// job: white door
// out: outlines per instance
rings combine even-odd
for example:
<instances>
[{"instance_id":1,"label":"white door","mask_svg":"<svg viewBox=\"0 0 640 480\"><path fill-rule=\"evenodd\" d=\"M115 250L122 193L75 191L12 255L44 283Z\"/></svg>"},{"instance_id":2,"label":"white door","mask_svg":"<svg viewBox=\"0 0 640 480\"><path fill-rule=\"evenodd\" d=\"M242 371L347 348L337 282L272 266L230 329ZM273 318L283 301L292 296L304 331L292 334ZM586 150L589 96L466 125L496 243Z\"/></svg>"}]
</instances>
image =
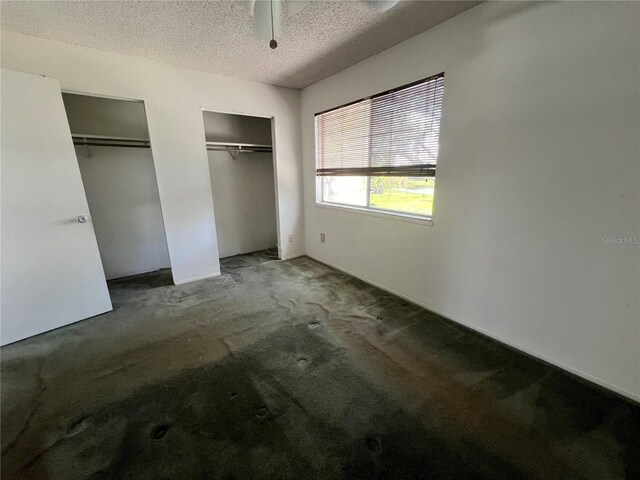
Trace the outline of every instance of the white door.
<instances>
[{"instance_id":1,"label":"white door","mask_svg":"<svg viewBox=\"0 0 640 480\"><path fill-rule=\"evenodd\" d=\"M1 136L0 173L1 177L0 300L0 344L4 345L111 310L111 303L91 221L86 198L63 104L59 83L56 79L2 69L0 78L1 98L0 110ZM85 215L89 220L81 223Z\"/></svg>"}]
</instances>

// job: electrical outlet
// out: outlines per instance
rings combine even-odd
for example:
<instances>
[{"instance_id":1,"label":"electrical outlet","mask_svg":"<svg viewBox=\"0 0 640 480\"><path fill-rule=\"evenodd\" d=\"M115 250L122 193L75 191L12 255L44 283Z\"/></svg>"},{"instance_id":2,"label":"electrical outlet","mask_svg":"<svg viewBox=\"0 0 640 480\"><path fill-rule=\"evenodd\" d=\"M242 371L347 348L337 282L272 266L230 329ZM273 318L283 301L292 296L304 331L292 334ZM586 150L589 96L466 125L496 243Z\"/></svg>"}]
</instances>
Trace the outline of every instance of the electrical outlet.
<instances>
[{"instance_id":1,"label":"electrical outlet","mask_svg":"<svg viewBox=\"0 0 640 480\"><path fill-rule=\"evenodd\" d=\"M325 234L323 233L320 234L320 239L321 243L325 243Z\"/></svg>"},{"instance_id":2,"label":"electrical outlet","mask_svg":"<svg viewBox=\"0 0 640 480\"><path fill-rule=\"evenodd\" d=\"M293 235L289 235L288 238L288 242L293 242L294 238L294 236Z\"/></svg>"}]
</instances>

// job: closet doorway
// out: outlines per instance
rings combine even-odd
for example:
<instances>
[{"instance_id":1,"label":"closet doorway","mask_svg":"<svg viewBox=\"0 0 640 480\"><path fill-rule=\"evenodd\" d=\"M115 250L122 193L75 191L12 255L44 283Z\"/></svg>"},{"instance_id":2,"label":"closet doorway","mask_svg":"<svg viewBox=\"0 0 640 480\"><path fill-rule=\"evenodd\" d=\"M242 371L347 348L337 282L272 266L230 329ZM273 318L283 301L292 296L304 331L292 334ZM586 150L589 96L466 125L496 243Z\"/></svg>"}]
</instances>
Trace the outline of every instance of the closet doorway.
<instances>
[{"instance_id":1,"label":"closet doorway","mask_svg":"<svg viewBox=\"0 0 640 480\"><path fill-rule=\"evenodd\" d=\"M204 111L203 115L219 254L222 272L238 267L279 259L275 171L273 149L272 118Z\"/></svg>"},{"instance_id":2,"label":"closet doorway","mask_svg":"<svg viewBox=\"0 0 640 480\"><path fill-rule=\"evenodd\" d=\"M171 283L170 262L151 147L143 102L108 98L70 93L63 93L63 100L71 132L90 213L89 220L93 225L104 271L109 284L112 298L119 289L114 287L114 279L135 278L139 288L149 282L158 283L158 278L133 277L152 272L165 283Z\"/></svg>"}]
</instances>

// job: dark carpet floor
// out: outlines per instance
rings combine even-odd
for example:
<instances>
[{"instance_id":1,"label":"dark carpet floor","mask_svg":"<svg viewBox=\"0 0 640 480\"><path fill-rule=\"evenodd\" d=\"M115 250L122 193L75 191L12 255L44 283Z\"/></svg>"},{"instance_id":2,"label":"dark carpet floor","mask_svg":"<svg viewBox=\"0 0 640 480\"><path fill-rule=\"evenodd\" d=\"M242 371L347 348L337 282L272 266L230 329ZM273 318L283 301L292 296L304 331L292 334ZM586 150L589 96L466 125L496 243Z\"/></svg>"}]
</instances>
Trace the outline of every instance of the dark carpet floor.
<instances>
[{"instance_id":1,"label":"dark carpet floor","mask_svg":"<svg viewBox=\"0 0 640 480\"><path fill-rule=\"evenodd\" d=\"M221 277L173 287L168 270L110 283L115 311L2 348L2 479L521 479L640 479L640 406L510 349L374 287L307 258L265 263L236 259L227 261Z\"/></svg>"},{"instance_id":2,"label":"dark carpet floor","mask_svg":"<svg viewBox=\"0 0 640 480\"><path fill-rule=\"evenodd\" d=\"M278 247L274 246L264 250L222 258L220 260L221 273L223 274L245 268L259 265L278 260Z\"/></svg>"}]
</instances>

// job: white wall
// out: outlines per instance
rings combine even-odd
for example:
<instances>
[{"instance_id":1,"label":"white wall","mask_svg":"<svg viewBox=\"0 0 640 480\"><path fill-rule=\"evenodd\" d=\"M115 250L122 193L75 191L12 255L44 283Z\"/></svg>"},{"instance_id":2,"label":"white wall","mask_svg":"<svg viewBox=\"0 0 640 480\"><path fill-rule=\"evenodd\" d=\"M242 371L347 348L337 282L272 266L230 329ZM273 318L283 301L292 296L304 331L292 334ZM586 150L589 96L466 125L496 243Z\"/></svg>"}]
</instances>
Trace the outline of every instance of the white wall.
<instances>
[{"instance_id":1,"label":"white wall","mask_svg":"<svg viewBox=\"0 0 640 480\"><path fill-rule=\"evenodd\" d=\"M114 54L10 32L2 32L2 67L59 78L63 90L123 98L144 100L174 281L180 283L219 274L218 253L202 115L202 109L274 117L275 133L276 176L278 188L278 220L282 239L293 234L294 242L281 242L283 259L304 253L304 241L301 172L299 152L299 92L292 90L195 71L128 56Z\"/></svg>"},{"instance_id":2,"label":"white wall","mask_svg":"<svg viewBox=\"0 0 640 480\"><path fill-rule=\"evenodd\" d=\"M76 152L102 262L107 279L118 278L170 267L170 263L164 229L152 154L150 149L137 148L76 146Z\"/></svg>"},{"instance_id":3,"label":"white wall","mask_svg":"<svg viewBox=\"0 0 640 480\"><path fill-rule=\"evenodd\" d=\"M493 3L483 4L302 91L302 131L305 196L306 253L413 300L448 317L633 398L640 399L640 221L640 48L640 5L636 3ZM432 226L315 206L313 113L441 72L446 72L440 154ZM636 244L607 245L603 238L636 237ZM326 233L326 244L319 243L320 232Z\"/></svg>"},{"instance_id":4,"label":"white wall","mask_svg":"<svg viewBox=\"0 0 640 480\"><path fill-rule=\"evenodd\" d=\"M277 240L274 183L272 155L268 153L242 153L234 161L227 152L209 151L208 155L217 230L219 254L221 258L234 255L262 250L275 245Z\"/></svg>"}]
</instances>

